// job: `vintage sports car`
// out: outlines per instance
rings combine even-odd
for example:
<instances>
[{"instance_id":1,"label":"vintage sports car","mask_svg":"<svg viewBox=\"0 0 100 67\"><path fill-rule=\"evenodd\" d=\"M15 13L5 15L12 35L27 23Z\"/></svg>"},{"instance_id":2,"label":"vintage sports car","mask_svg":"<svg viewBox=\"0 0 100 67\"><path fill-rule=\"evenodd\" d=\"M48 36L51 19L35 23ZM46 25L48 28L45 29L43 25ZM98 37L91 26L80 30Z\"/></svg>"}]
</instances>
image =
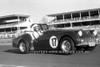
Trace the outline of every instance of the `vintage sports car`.
<instances>
[{"instance_id":1,"label":"vintage sports car","mask_svg":"<svg viewBox=\"0 0 100 67\"><path fill-rule=\"evenodd\" d=\"M13 47L14 47L18 48L21 53L27 53L32 50L35 51L61 51L67 54L68 54L75 53L73 52L77 49L76 48L80 46L80 47L93 48L98 44L98 40L97 33L99 33L95 30L82 30L78 29L80 30L69 29L65 30L67 29L49 29L48 25L44 24L35 24L31 25L32 30L30 31L31 30L27 31L24 31L23 34L12 40ZM35 25L36 27L38 29L35 29Z\"/></svg>"}]
</instances>

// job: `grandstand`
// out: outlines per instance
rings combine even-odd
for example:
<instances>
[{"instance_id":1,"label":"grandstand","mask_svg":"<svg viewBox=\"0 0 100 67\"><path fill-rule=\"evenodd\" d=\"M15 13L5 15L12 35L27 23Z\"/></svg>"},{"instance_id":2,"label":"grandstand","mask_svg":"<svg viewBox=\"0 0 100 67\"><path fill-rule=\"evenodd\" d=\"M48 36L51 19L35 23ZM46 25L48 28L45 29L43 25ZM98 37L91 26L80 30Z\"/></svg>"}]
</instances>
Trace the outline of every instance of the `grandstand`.
<instances>
[{"instance_id":1,"label":"grandstand","mask_svg":"<svg viewBox=\"0 0 100 67\"><path fill-rule=\"evenodd\" d=\"M16 37L21 34L18 33L21 31L22 31L30 29L29 28L32 23L33 22L29 19L29 15L21 15L13 14L11 15L1 16L0 19L0 38L10 38Z\"/></svg>"},{"instance_id":2,"label":"grandstand","mask_svg":"<svg viewBox=\"0 0 100 67\"><path fill-rule=\"evenodd\" d=\"M70 29L68 28L73 29L96 29L100 28L100 8L95 8L97 9L90 9L77 11L69 12L60 13L47 15L49 17L55 17L55 19L54 19L48 23L51 27L59 28L63 28Z\"/></svg>"}]
</instances>

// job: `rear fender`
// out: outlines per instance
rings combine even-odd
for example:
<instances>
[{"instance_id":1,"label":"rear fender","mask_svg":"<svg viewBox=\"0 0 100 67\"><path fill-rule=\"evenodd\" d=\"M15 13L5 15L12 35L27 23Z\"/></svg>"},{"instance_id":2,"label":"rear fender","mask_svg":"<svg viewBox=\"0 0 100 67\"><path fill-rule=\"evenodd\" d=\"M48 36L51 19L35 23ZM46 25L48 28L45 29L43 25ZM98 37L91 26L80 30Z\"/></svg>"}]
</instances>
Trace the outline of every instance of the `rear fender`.
<instances>
[{"instance_id":1,"label":"rear fender","mask_svg":"<svg viewBox=\"0 0 100 67\"><path fill-rule=\"evenodd\" d=\"M30 46L31 44L32 38L30 34L25 34L21 36L20 37L17 44L20 44L18 43L22 40L26 41Z\"/></svg>"}]
</instances>

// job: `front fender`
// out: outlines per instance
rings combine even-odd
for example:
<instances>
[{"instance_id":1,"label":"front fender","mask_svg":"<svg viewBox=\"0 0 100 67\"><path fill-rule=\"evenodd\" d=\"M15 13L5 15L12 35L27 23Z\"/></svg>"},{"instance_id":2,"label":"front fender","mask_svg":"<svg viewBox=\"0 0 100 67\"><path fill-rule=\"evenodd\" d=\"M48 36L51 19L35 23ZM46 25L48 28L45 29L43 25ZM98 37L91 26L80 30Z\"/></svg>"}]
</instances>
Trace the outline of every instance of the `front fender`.
<instances>
[{"instance_id":1,"label":"front fender","mask_svg":"<svg viewBox=\"0 0 100 67\"><path fill-rule=\"evenodd\" d=\"M74 42L75 44L79 43L80 38L77 33L76 34L73 30L72 32L68 32L64 33L66 32L60 34L60 42L62 38L67 37L71 38Z\"/></svg>"}]
</instances>

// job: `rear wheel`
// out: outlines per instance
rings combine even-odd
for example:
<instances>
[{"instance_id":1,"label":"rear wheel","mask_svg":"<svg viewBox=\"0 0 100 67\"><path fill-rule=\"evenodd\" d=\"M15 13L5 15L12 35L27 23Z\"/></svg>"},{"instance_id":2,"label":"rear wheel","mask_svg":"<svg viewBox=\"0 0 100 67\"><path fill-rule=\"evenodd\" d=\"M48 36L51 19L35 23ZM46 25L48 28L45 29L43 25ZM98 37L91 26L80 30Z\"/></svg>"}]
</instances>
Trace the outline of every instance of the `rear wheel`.
<instances>
[{"instance_id":1,"label":"rear wheel","mask_svg":"<svg viewBox=\"0 0 100 67\"><path fill-rule=\"evenodd\" d=\"M60 43L61 47L61 49L64 53L69 54L71 54L75 52L75 50L74 43L72 39L68 37L64 37L61 41Z\"/></svg>"},{"instance_id":2,"label":"rear wheel","mask_svg":"<svg viewBox=\"0 0 100 67\"><path fill-rule=\"evenodd\" d=\"M22 40L19 42L19 51L24 54L28 53L29 51L29 45L26 41Z\"/></svg>"}]
</instances>

